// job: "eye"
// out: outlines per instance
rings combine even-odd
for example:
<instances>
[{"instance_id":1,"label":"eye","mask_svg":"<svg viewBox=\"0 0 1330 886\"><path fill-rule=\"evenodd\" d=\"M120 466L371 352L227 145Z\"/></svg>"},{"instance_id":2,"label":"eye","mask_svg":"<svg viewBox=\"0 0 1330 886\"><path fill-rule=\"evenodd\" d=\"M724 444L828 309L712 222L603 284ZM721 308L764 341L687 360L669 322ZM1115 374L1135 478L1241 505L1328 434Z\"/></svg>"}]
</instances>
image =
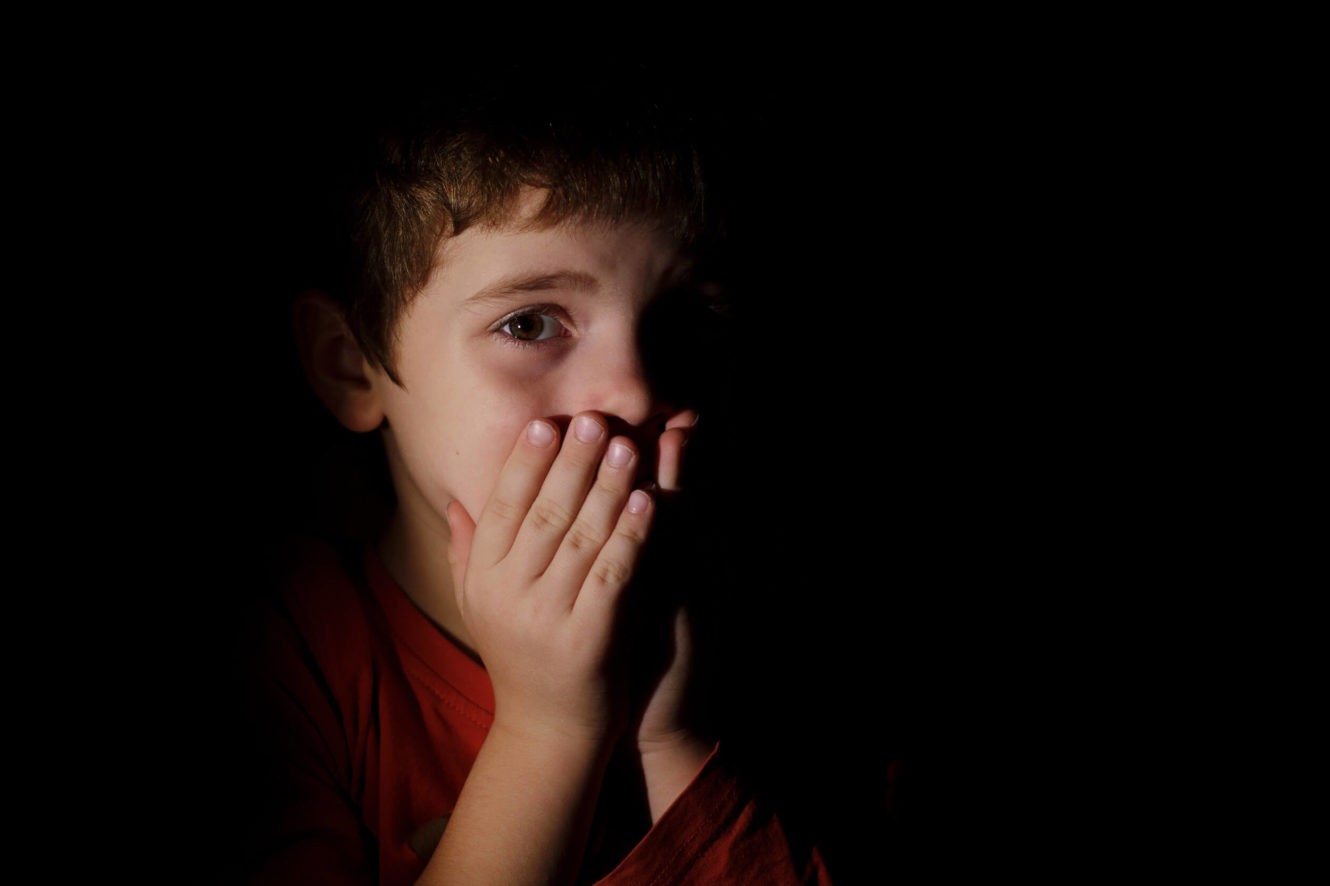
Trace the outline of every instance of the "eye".
<instances>
[{"instance_id":1,"label":"eye","mask_svg":"<svg viewBox=\"0 0 1330 886\"><path fill-rule=\"evenodd\" d=\"M536 342L561 337L566 331L562 322L552 314L544 310L528 310L508 317L498 328L500 332L520 342Z\"/></svg>"}]
</instances>

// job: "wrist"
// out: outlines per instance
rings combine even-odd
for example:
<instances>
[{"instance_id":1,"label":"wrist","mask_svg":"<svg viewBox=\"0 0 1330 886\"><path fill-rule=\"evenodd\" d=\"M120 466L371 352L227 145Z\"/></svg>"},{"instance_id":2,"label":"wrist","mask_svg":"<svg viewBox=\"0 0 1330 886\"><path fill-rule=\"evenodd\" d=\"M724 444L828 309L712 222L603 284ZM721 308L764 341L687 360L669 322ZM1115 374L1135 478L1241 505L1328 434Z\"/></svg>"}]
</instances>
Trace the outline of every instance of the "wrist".
<instances>
[{"instance_id":1,"label":"wrist","mask_svg":"<svg viewBox=\"0 0 1330 886\"><path fill-rule=\"evenodd\" d=\"M682 726L672 730L646 735L639 734L637 738L638 751L644 757L652 756L673 755L689 752L694 752L699 748L705 748L709 755L712 744L692 729Z\"/></svg>"},{"instance_id":2,"label":"wrist","mask_svg":"<svg viewBox=\"0 0 1330 886\"><path fill-rule=\"evenodd\" d=\"M541 746L576 747L591 749L607 749L613 746L623 731L609 718L601 720L581 720L551 716L542 716L506 711L499 705L489 732L490 736L501 735L505 741Z\"/></svg>"},{"instance_id":3,"label":"wrist","mask_svg":"<svg viewBox=\"0 0 1330 886\"><path fill-rule=\"evenodd\" d=\"M681 729L674 733L649 739L639 739L638 746L653 824L700 773L714 748L713 743L690 731Z\"/></svg>"}]
</instances>

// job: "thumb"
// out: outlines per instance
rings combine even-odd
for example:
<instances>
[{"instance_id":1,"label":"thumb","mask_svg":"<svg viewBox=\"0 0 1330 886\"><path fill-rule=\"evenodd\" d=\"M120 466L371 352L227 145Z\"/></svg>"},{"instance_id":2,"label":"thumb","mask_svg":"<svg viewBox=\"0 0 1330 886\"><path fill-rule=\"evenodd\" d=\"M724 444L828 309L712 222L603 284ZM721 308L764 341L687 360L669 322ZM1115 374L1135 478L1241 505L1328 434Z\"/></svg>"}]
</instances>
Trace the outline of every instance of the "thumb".
<instances>
[{"instance_id":1,"label":"thumb","mask_svg":"<svg viewBox=\"0 0 1330 886\"><path fill-rule=\"evenodd\" d=\"M691 669L693 658L693 625L686 606L680 606L674 617L673 630L674 662L686 673Z\"/></svg>"},{"instance_id":2,"label":"thumb","mask_svg":"<svg viewBox=\"0 0 1330 886\"><path fill-rule=\"evenodd\" d=\"M452 570L454 582L454 591L460 606L463 590L463 585L475 530L475 523L460 502L454 500L448 504L445 515L449 525L450 535L447 551L448 560Z\"/></svg>"}]
</instances>

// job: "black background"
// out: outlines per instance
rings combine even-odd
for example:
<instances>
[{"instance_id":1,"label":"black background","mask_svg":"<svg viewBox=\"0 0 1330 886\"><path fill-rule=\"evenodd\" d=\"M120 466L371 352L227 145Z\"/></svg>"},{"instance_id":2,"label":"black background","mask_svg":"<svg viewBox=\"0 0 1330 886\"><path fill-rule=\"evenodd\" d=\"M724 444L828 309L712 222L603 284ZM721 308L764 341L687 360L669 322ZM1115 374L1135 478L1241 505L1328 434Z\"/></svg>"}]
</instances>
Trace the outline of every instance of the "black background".
<instances>
[{"instance_id":1,"label":"black background","mask_svg":"<svg viewBox=\"0 0 1330 886\"><path fill-rule=\"evenodd\" d=\"M713 155L732 214L734 262L741 270L732 411L708 429L719 489L735 503L730 551L750 579L754 604L734 641L763 663L730 716L751 728L759 760L770 772L789 767L788 794L831 834L846 874L962 863L1026 807L1012 737L1020 721L1023 624L1046 570L1050 487L1029 468L1060 445L1038 418L1066 395L1041 375L1050 239L1061 194L1035 167L1052 160L1056 147L1031 136L1054 103L1021 73L992 74L1000 54L973 37L962 47L930 31L926 46L860 48L814 70L796 45L744 52L724 41L647 55L646 62L674 67L714 123ZM91 768L98 795L142 804L104 831L115 853L169 873L208 871L246 813L244 748L236 743L228 657L268 543L287 529L302 505L310 450L329 429L298 373L286 318L295 277L290 246L303 240L311 192L342 126L398 76L447 75L448 65L476 63L470 56L425 64L418 52L362 54L314 40L195 54L185 42L101 84L89 82L70 112L90 122L65 144L94 197L80 202L78 225L106 251L83 317L92 357L70 383L87 403L70 421L89 449L51 516L87 529L95 543L70 573L87 592L79 644L96 683L78 710L90 747L71 768ZM886 762L902 760L901 814L891 828L872 816Z\"/></svg>"}]
</instances>

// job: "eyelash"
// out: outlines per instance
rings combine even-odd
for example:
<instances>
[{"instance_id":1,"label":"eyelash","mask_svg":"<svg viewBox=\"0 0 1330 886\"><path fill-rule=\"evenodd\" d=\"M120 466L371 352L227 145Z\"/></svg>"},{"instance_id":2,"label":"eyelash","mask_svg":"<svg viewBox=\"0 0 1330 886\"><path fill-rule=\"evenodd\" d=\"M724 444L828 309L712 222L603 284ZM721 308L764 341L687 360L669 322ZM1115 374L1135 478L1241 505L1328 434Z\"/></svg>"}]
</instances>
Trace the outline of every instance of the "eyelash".
<instances>
[{"instance_id":1,"label":"eyelash","mask_svg":"<svg viewBox=\"0 0 1330 886\"><path fill-rule=\"evenodd\" d=\"M542 347L554 345L560 340L569 336L557 335L550 338L537 340L522 340L503 330L515 320L525 316L538 315L552 319L559 324L566 333L571 324L567 312L556 304L538 304L524 307L505 316L491 327L491 333L506 345L519 348Z\"/></svg>"}]
</instances>

